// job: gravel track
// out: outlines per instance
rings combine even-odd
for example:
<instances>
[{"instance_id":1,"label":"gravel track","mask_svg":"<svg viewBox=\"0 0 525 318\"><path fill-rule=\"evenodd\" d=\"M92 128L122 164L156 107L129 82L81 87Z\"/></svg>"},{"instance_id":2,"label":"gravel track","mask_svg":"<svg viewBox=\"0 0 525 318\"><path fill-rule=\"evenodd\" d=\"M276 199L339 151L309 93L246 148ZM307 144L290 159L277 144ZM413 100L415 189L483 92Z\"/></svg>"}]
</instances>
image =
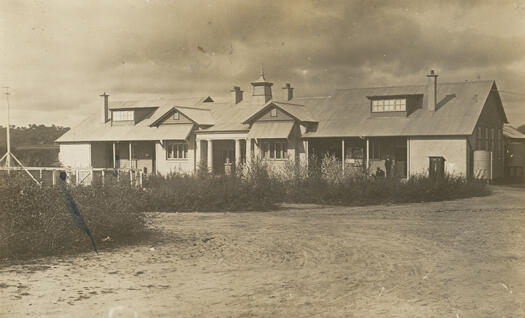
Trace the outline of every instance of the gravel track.
<instances>
[{"instance_id":1,"label":"gravel track","mask_svg":"<svg viewBox=\"0 0 525 318\"><path fill-rule=\"evenodd\" d=\"M42 258L26 264L0 266L0 317L11 317L342 317L525 317L525 187L493 187L494 194L488 197L444 202L362 207L337 207L302 205L287 205L274 212L226 213L155 213L150 215L151 224L163 232L156 241L149 244L102 251L98 257L94 253L58 258Z\"/></svg>"}]
</instances>

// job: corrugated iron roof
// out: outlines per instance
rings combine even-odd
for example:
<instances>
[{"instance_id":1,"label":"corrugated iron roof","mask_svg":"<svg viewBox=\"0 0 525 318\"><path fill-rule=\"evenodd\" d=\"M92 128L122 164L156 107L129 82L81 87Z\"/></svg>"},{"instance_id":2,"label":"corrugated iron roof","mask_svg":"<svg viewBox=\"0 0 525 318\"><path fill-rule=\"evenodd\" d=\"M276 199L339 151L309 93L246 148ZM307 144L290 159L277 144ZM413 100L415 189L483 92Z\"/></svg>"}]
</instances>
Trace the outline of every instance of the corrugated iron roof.
<instances>
[{"instance_id":1,"label":"corrugated iron roof","mask_svg":"<svg viewBox=\"0 0 525 318\"><path fill-rule=\"evenodd\" d=\"M182 98L163 98L148 100L117 101L109 100L108 105L109 109L126 109L145 108L149 108L153 107L157 108L173 106L177 105L181 105L194 106L200 104L206 100L211 97L184 97Z\"/></svg>"},{"instance_id":2,"label":"corrugated iron roof","mask_svg":"<svg viewBox=\"0 0 525 318\"><path fill-rule=\"evenodd\" d=\"M275 100L270 100L270 101L258 108L245 119L244 119L243 123L249 123L256 119L260 115L267 110L272 107L276 107L280 109L300 122L318 122L312 116L307 108L303 107L305 105L293 103Z\"/></svg>"},{"instance_id":3,"label":"corrugated iron roof","mask_svg":"<svg viewBox=\"0 0 525 318\"><path fill-rule=\"evenodd\" d=\"M112 108L135 108L156 107L149 117L133 126L112 126L108 123L102 124L96 115L59 138L56 142L99 140L142 140L159 137L158 131L151 136L148 129L156 130L150 126L175 108L201 126L197 133L233 131L249 131L249 126L245 121L272 103L300 121L313 121L318 122L317 128L305 134L304 137L381 136L426 136L449 135L468 135L472 134L491 89L497 90L494 81L471 81L473 82L443 83L438 84L438 100L441 105L433 112L428 111L426 103L405 117L380 117L371 115L369 96L396 96L426 94L426 85L345 89L336 90L333 96L295 98L288 102L274 100L264 105L253 104L248 95L241 103L235 104L228 102L206 102L208 98L162 99L150 101L114 102ZM179 136L174 125L169 125L174 134Z\"/></svg>"},{"instance_id":4,"label":"corrugated iron roof","mask_svg":"<svg viewBox=\"0 0 525 318\"><path fill-rule=\"evenodd\" d=\"M249 129L249 125L243 123L243 120L255 111L261 107L261 105L253 104L249 96L242 100L242 102L235 104L229 102L217 103L219 102L211 103L206 103L206 108L208 106L215 121L215 125L199 131L204 132L233 131L246 131Z\"/></svg>"},{"instance_id":5,"label":"corrugated iron roof","mask_svg":"<svg viewBox=\"0 0 525 318\"><path fill-rule=\"evenodd\" d=\"M55 141L58 142L78 142L101 141L135 141L158 140L185 140L191 132L193 128L194 124L176 124L162 125L158 127L150 127L143 122L136 125L116 126L111 126L110 122L104 123L100 122L98 114L89 117L77 126L67 132Z\"/></svg>"},{"instance_id":6,"label":"corrugated iron roof","mask_svg":"<svg viewBox=\"0 0 525 318\"><path fill-rule=\"evenodd\" d=\"M210 109L197 108L181 106L176 106L175 109L198 124L199 125L210 126L215 124L215 121L213 117Z\"/></svg>"},{"instance_id":7,"label":"corrugated iron roof","mask_svg":"<svg viewBox=\"0 0 525 318\"><path fill-rule=\"evenodd\" d=\"M321 98L296 98L291 102L303 103L306 107L319 122L317 130L306 133L304 137L374 136L416 136L449 135L471 135L473 131L489 93L495 85L493 81L473 81L475 82L444 83L438 84L438 101L444 101L435 112L428 111L426 103L406 117L383 117L373 116L370 112L370 101L366 96L389 96L426 94L426 85L412 86L364 88L337 90L334 96L326 99Z\"/></svg>"},{"instance_id":8,"label":"corrugated iron roof","mask_svg":"<svg viewBox=\"0 0 525 318\"><path fill-rule=\"evenodd\" d=\"M149 126L157 126L163 122L170 114L172 110L176 110L181 113L192 121L199 125L208 126L214 125L215 121L211 113L210 109L182 106L160 107L153 117L149 122Z\"/></svg>"},{"instance_id":9,"label":"corrugated iron roof","mask_svg":"<svg viewBox=\"0 0 525 318\"><path fill-rule=\"evenodd\" d=\"M259 122L255 122L252 126L249 132L248 137L252 138L261 139L270 139L274 138L279 139L285 139L289 136L294 125L294 121L263 121Z\"/></svg>"},{"instance_id":10,"label":"corrugated iron roof","mask_svg":"<svg viewBox=\"0 0 525 318\"><path fill-rule=\"evenodd\" d=\"M522 133L518 130L512 126L508 124L505 124L503 128L503 133L504 137L514 139L525 139L525 134Z\"/></svg>"}]
</instances>

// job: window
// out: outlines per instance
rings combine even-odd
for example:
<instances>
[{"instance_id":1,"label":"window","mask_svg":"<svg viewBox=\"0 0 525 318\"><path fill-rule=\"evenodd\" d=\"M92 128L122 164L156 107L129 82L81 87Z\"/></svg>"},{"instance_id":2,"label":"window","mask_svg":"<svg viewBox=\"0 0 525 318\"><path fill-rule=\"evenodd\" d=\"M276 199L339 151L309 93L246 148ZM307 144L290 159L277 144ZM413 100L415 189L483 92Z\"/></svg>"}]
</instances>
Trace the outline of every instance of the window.
<instances>
[{"instance_id":1,"label":"window","mask_svg":"<svg viewBox=\"0 0 525 318\"><path fill-rule=\"evenodd\" d=\"M385 99L381 100L372 100L372 112L402 112L406 111L406 99Z\"/></svg>"},{"instance_id":2,"label":"window","mask_svg":"<svg viewBox=\"0 0 525 318\"><path fill-rule=\"evenodd\" d=\"M167 144L166 149L166 159L187 159L188 151L188 144L184 142L172 142Z\"/></svg>"},{"instance_id":3,"label":"window","mask_svg":"<svg viewBox=\"0 0 525 318\"><path fill-rule=\"evenodd\" d=\"M113 111L112 114L112 120L115 121L133 121L134 119L134 111Z\"/></svg>"},{"instance_id":4,"label":"window","mask_svg":"<svg viewBox=\"0 0 525 318\"><path fill-rule=\"evenodd\" d=\"M278 141L263 141L261 145L262 147L263 156L264 158L273 160L286 159L288 158L287 150L288 150L287 146L287 142L283 141L284 142Z\"/></svg>"},{"instance_id":5,"label":"window","mask_svg":"<svg viewBox=\"0 0 525 318\"><path fill-rule=\"evenodd\" d=\"M270 115L272 117L277 117L277 110L278 109L274 108L272 110L271 108Z\"/></svg>"},{"instance_id":6,"label":"window","mask_svg":"<svg viewBox=\"0 0 525 318\"><path fill-rule=\"evenodd\" d=\"M180 119L180 115L179 112L174 112L173 114L173 118L174 120L178 120Z\"/></svg>"}]
</instances>

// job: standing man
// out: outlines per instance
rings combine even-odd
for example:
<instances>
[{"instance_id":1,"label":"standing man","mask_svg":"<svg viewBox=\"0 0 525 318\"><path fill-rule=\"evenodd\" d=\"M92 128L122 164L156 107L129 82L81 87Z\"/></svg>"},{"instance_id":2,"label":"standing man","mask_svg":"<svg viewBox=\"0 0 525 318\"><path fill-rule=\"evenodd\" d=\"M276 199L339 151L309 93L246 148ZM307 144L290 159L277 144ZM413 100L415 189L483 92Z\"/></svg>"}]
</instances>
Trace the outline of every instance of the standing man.
<instances>
[{"instance_id":1,"label":"standing man","mask_svg":"<svg viewBox=\"0 0 525 318\"><path fill-rule=\"evenodd\" d=\"M385 163L386 177L389 178L391 177L392 159L391 161L390 155L387 155L385 159Z\"/></svg>"}]
</instances>

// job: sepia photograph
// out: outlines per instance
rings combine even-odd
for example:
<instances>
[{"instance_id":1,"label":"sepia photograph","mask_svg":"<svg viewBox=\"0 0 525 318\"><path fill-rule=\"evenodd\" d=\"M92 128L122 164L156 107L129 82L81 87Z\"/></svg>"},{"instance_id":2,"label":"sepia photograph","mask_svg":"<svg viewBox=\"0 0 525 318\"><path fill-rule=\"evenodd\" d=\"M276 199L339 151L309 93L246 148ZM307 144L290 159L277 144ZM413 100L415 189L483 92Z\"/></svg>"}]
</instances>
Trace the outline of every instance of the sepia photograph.
<instances>
[{"instance_id":1,"label":"sepia photograph","mask_svg":"<svg viewBox=\"0 0 525 318\"><path fill-rule=\"evenodd\" d=\"M0 317L105 317L109 318L184 317L525 317L525 0L90 0L0 0Z\"/></svg>"}]
</instances>

